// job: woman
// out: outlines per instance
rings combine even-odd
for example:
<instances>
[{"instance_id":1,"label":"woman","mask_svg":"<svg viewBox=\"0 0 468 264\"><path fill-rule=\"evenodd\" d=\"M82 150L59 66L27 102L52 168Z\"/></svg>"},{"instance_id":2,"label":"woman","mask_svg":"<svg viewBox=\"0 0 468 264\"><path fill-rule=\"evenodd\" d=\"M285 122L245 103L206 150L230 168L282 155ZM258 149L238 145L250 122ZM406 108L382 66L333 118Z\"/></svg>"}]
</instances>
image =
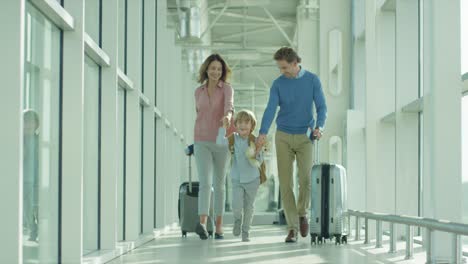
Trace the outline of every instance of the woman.
<instances>
[{"instance_id":1,"label":"woman","mask_svg":"<svg viewBox=\"0 0 468 264\"><path fill-rule=\"evenodd\" d=\"M204 240L208 238L207 225L207 221L211 197L211 187L214 186L214 211L216 218L216 222L215 239L223 239L222 220L224 211L225 195L225 187L226 165L229 153L227 147L215 144L218 131L221 126L228 127L231 121L233 113L233 91L230 85L225 81L229 78L231 71L224 60L217 54L213 54L208 57L200 68L198 80L202 85L196 89L195 94L197 117L196 117L194 133L194 150L200 185L199 189L198 212L201 222L197 224L196 233Z\"/></svg>"}]
</instances>

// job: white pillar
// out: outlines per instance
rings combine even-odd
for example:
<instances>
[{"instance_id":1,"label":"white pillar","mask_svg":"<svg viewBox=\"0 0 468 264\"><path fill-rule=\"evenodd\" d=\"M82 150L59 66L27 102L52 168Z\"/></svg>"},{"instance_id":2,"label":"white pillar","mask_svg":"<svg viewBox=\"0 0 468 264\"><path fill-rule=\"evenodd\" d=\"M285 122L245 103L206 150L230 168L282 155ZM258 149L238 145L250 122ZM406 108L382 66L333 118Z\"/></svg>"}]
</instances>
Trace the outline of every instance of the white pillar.
<instances>
[{"instance_id":1,"label":"white pillar","mask_svg":"<svg viewBox=\"0 0 468 264\"><path fill-rule=\"evenodd\" d=\"M63 88L62 143L62 174L61 219L61 232L62 236L61 253L63 263L80 263L82 258L83 236L83 223L82 219L83 213L83 134L84 90L84 38L84 1L64 1L64 7L74 19L74 32L63 32Z\"/></svg>"},{"instance_id":2,"label":"white pillar","mask_svg":"<svg viewBox=\"0 0 468 264\"><path fill-rule=\"evenodd\" d=\"M161 229L165 227L167 223L166 197L168 180L167 171L167 162L168 160L166 151L167 149L167 129L165 123L165 116L162 118L158 118L156 125L156 138L157 142L156 159L156 205L156 225L157 229ZM166 22L167 10L166 1L158 1L157 4L158 11L157 20L157 36L156 40L157 44L157 59L156 86L156 107L165 115L166 111L167 78L168 69L167 64L170 57L167 53L169 46L168 41L169 37Z\"/></svg>"},{"instance_id":3,"label":"white pillar","mask_svg":"<svg viewBox=\"0 0 468 264\"><path fill-rule=\"evenodd\" d=\"M22 107L24 66L24 36L25 0L19 0L17 1L7 1L3 3L0 12L0 32L2 32L2 47L0 50L0 56L3 60L0 64L0 71L2 74L2 96L0 96L0 110L2 114L2 130L0 140L1 149L0 164L0 168L3 175L0 186L0 192L3 196L0 200L0 210L2 213L2 223L0 226L0 243L2 246L2 253L0 256L0 262L5 263L22 263L22 161L23 157L22 153L23 143Z\"/></svg>"},{"instance_id":4,"label":"white pillar","mask_svg":"<svg viewBox=\"0 0 468 264\"><path fill-rule=\"evenodd\" d=\"M396 111L396 186L396 214L414 215L418 215L418 202L419 197L418 180L418 167L419 162L418 157L418 119L419 113L402 113L401 108L418 98L418 72L419 68L418 63L418 5L417 1L412 1L398 0L396 4ZM404 227L400 226L399 229L400 235L405 233ZM407 201L415 201L410 203Z\"/></svg>"},{"instance_id":5,"label":"white pillar","mask_svg":"<svg viewBox=\"0 0 468 264\"><path fill-rule=\"evenodd\" d=\"M364 0L353 1L352 10L353 23L352 24L352 51L353 55L350 71L352 76L351 80L350 95L350 109L347 113L347 123L346 127L347 131L346 137L347 159L345 165L347 170L348 192L348 206L350 209L365 210L367 193L362 190L366 190L366 144L365 127L366 91L366 44L364 36L365 34L365 21L366 13Z\"/></svg>"},{"instance_id":6,"label":"white pillar","mask_svg":"<svg viewBox=\"0 0 468 264\"><path fill-rule=\"evenodd\" d=\"M118 46L118 28L114 25L118 25L118 1L103 1L102 6L102 48L110 58L111 64L109 68L102 68L102 94L101 143L101 205L100 250L112 250L116 248L117 234L117 185L119 152L118 131L118 113L117 109L118 93L117 73L118 61L118 48L123 48Z\"/></svg>"},{"instance_id":7,"label":"white pillar","mask_svg":"<svg viewBox=\"0 0 468 264\"><path fill-rule=\"evenodd\" d=\"M162 118L157 120L156 129L157 137L156 166L156 171L157 175L156 180L156 226L158 229L162 228L167 224L166 219L166 184L167 180L166 171L166 157L167 153L165 153L167 143L166 136L166 128L164 118Z\"/></svg>"},{"instance_id":8,"label":"white pillar","mask_svg":"<svg viewBox=\"0 0 468 264\"><path fill-rule=\"evenodd\" d=\"M395 184L396 180L395 175L395 119L389 121L383 122L382 117L395 112L395 94L396 90L395 85L396 59L396 36L395 29L396 17L394 11L384 11L381 9L376 11L376 31L375 35L376 63L376 68L377 77L374 84L368 88L374 90L374 97L366 100L372 100L375 105L373 113L378 120L376 130L377 135L376 162L376 174L369 175L377 180L375 187L377 212L388 213L395 213L395 205L396 197ZM371 228L372 232L375 229Z\"/></svg>"},{"instance_id":9,"label":"white pillar","mask_svg":"<svg viewBox=\"0 0 468 264\"><path fill-rule=\"evenodd\" d=\"M131 92L127 93L127 131L126 142L127 156L126 187L126 241L134 241L140 236L140 222L141 212L140 208L141 178L140 164L141 164L140 142L141 138L140 123L140 102L139 91L142 85L141 78L142 64L141 66L142 51L141 46L142 36L141 27L142 9L141 0L137 1L128 1L128 26L127 41L128 45L127 70L127 75L133 82L135 90Z\"/></svg>"},{"instance_id":10,"label":"white pillar","mask_svg":"<svg viewBox=\"0 0 468 264\"><path fill-rule=\"evenodd\" d=\"M423 14L424 18L423 29L423 62L424 68L423 72L424 102L424 184L424 216L460 222L461 218L461 107L460 52L460 1L448 1L428 0L423 2ZM452 247L451 236L445 233L435 232L432 242L432 256L428 263L445 262L450 260Z\"/></svg>"},{"instance_id":11,"label":"white pillar","mask_svg":"<svg viewBox=\"0 0 468 264\"><path fill-rule=\"evenodd\" d=\"M153 104L155 96L156 60L155 61L156 51L155 47L156 39L155 33L156 8L156 1L144 1L144 40L144 55L143 59L144 73L143 77L144 93L150 102L150 106L144 108L144 145L143 162L144 166L143 203L143 233L148 233L152 232L154 224L154 166L154 135L155 131L154 120L154 109Z\"/></svg>"},{"instance_id":12,"label":"white pillar","mask_svg":"<svg viewBox=\"0 0 468 264\"><path fill-rule=\"evenodd\" d=\"M377 191L377 187L379 183L377 178L378 170L377 165L378 161L377 132L377 122L379 122L379 116L377 116L378 103L376 100L378 96L376 87L378 86L378 78L376 49L377 45L376 36L376 0L366 0L365 9L366 9L365 30L366 62L366 82L365 103L366 101L365 122L366 152L366 184L365 188L366 196L366 205L365 207L367 211L376 211L378 210L376 201L379 194Z\"/></svg>"},{"instance_id":13,"label":"white pillar","mask_svg":"<svg viewBox=\"0 0 468 264\"><path fill-rule=\"evenodd\" d=\"M346 118L346 113L349 108L349 104L350 88L349 90L350 78L351 46L351 29L349 21L351 20L351 1L332 0L320 1L320 8L318 17L320 17L319 34L319 41L320 53L318 55L320 78L325 95L328 108L328 118L325 125L325 133L321 141L321 161L328 162L338 162L344 165L344 161L342 158L335 161L336 153L342 151L336 151L336 149L330 145L330 138L335 137L339 137L344 143L344 133L343 122ZM337 91L330 86L336 87L341 86L342 88L339 93L331 93L332 90ZM336 65L334 74L330 70L332 65ZM343 144L337 143L337 149L343 148ZM307 63L310 59L314 60L317 58L309 58L303 62ZM300 33L297 38L304 38ZM302 52L298 54L302 57ZM332 84L336 82L336 86Z\"/></svg>"}]
</instances>

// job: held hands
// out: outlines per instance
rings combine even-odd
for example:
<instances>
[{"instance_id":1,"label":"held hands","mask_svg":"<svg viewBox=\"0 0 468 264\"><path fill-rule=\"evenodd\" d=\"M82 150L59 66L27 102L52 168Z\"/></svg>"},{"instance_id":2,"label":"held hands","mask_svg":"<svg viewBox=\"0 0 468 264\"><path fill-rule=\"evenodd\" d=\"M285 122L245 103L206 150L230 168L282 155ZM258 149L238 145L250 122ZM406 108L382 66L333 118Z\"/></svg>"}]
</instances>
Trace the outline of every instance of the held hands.
<instances>
[{"instance_id":1,"label":"held hands","mask_svg":"<svg viewBox=\"0 0 468 264\"><path fill-rule=\"evenodd\" d=\"M259 135L256 141L256 153L257 155L265 144L266 142L266 135L264 134L260 134L262 135Z\"/></svg>"},{"instance_id":2,"label":"held hands","mask_svg":"<svg viewBox=\"0 0 468 264\"><path fill-rule=\"evenodd\" d=\"M256 150L256 145L252 142L251 142L245 153L248 160L250 164L254 167L258 168L260 167L260 163L259 162L256 158L257 155Z\"/></svg>"}]
</instances>

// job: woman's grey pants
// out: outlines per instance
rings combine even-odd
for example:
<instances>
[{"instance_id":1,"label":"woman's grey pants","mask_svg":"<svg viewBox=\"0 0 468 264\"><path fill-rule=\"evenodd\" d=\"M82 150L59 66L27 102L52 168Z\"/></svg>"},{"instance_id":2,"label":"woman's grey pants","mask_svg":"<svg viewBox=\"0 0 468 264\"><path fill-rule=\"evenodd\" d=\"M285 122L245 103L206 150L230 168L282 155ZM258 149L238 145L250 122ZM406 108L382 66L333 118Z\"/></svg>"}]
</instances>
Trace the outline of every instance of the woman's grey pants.
<instances>
[{"instance_id":1,"label":"woman's grey pants","mask_svg":"<svg viewBox=\"0 0 468 264\"><path fill-rule=\"evenodd\" d=\"M221 216L224 214L225 194L226 166L228 157L230 154L227 146L219 145L213 142L195 142L194 147L194 152L200 185L199 189L198 210L198 215L209 215L209 210L211 197L211 187L214 187L214 212L215 216Z\"/></svg>"}]
</instances>

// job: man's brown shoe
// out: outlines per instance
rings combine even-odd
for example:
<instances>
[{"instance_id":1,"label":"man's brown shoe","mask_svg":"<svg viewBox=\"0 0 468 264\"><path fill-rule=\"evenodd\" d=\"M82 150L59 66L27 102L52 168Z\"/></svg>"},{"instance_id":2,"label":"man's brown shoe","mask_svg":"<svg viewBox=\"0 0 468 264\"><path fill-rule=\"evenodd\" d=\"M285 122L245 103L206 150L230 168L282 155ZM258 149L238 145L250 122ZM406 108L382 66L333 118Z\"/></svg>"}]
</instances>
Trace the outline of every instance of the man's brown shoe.
<instances>
[{"instance_id":1,"label":"man's brown shoe","mask_svg":"<svg viewBox=\"0 0 468 264\"><path fill-rule=\"evenodd\" d=\"M292 243L297 242L297 232L293 230L290 230L287 237L286 236L285 242L288 243Z\"/></svg>"},{"instance_id":2,"label":"man's brown shoe","mask_svg":"<svg viewBox=\"0 0 468 264\"><path fill-rule=\"evenodd\" d=\"M299 217L300 232L302 237L306 237L308 233L309 229L309 225L307 217L303 216L305 217Z\"/></svg>"}]
</instances>

